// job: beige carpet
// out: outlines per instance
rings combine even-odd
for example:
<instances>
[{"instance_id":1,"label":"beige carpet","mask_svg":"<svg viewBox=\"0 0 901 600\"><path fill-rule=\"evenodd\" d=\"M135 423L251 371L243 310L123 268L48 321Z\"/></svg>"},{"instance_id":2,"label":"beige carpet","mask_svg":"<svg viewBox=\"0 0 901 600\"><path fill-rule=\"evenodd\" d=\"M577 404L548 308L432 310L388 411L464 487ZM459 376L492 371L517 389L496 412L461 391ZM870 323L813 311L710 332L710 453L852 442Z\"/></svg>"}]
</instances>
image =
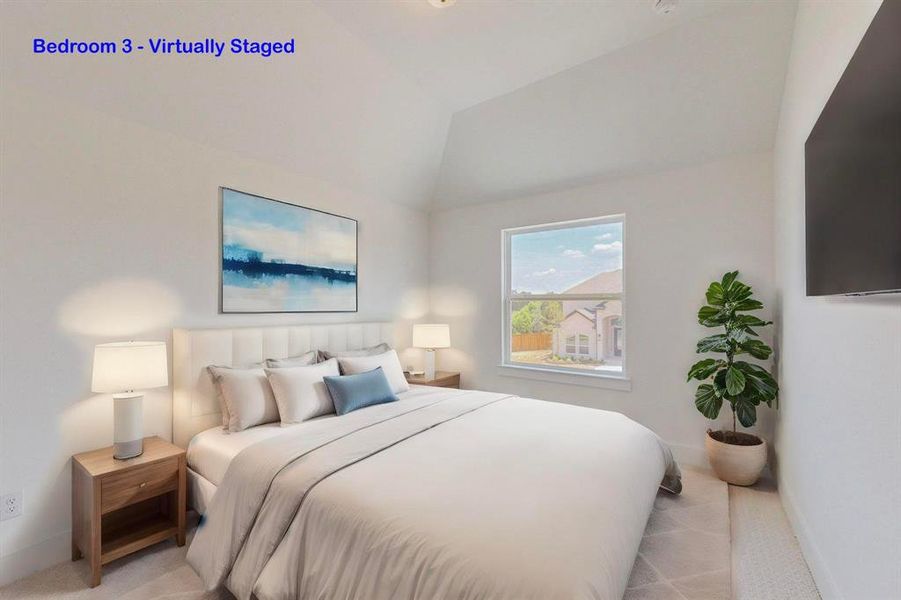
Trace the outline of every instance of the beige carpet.
<instances>
[{"instance_id":1,"label":"beige carpet","mask_svg":"<svg viewBox=\"0 0 901 600\"><path fill-rule=\"evenodd\" d=\"M783 509L778 493L770 477L766 476L754 486L747 488L730 486L730 509L733 545L733 577L734 597L740 600L819 600L820 596Z\"/></svg>"},{"instance_id":2,"label":"beige carpet","mask_svg":"<svg viewBox=\"0 0 901 600\"><path fill-rule=\"evenodd\" d=\"M732 587L738 600L779 599L817 600L818 596L778 501L778 495L765 483L755 488L729 488L705 472L688 469L684 471L684 493L677 497L660 491L643 539L625 598L629 600L708 600L729 599ZM231 595L226 591L203 593L199 580L184 560L187 546L180 548L167 541L104 567L102 586L87 589L88 569L84 560L64 563L0 588L0 600L38 599L211 600L231 600ZM730 551L730 489L731 493L732 533L736 540ZM732 581L731 565L735 565L735 582Z\"/></svg>"}]
</instances>

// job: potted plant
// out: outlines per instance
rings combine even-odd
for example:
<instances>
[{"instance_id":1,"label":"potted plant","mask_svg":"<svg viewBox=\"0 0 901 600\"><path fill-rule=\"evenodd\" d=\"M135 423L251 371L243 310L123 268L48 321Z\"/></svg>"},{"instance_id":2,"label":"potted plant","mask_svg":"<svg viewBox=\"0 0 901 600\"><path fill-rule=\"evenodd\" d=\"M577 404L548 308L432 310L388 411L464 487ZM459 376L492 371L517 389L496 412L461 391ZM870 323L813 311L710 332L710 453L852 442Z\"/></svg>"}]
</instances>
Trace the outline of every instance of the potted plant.
<instances>
[{"instance_id":1,"label":"potted plant","mask_svg":"<svg viewBox=\"0 0 901 600\"><path fill-rule=\"evenodd\" d=\"M703 382L698 386L695 396L695 406L707 418L716 420L724 403L728 403L732 411L732 430L707 431L705 446L711 466L719 478L731 484L747 486L756 482L766 463L767 453L766 442L755 435L737 431L736 421L745 427L752 427L757 419L757 407L763 403L772 408L778 397L778 385L769 371L757 364L735 358L745 355L755 359L768 360L773 350L758 338L757 330L773 323L745 313L763 308L763 304L753 298L751 287L737 280L738 270L724 274L721 280L711 283L706 293L707 304L698 311L698 320L701 325L712 328L723 328L724 332L705 337L697 343L697 353L718 353L725 357L707 358L694 364L688 372L688 381L695 379Z\"/></svg>"}]
</instances>

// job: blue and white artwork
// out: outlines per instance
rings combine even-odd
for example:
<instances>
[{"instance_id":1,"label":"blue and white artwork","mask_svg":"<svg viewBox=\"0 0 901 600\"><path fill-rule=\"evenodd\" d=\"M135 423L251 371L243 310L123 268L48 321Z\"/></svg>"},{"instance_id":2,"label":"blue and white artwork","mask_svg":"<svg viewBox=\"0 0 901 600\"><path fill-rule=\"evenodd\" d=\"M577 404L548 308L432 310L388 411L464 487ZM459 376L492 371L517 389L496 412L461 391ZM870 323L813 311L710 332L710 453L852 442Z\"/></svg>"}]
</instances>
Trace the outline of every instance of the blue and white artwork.
<instances>
[{"instance_id":1,"label":"blue and white artwork","mask_svg":"<svg viewBox=\"0 0 901 600\"><path fill-rule=\"evenodd\" d=\"M222 187L222 221L221 312L226 313L316 312L352 312L357 310L357 222L352 219L228 189Z\"/></svg>"}]
</instances>

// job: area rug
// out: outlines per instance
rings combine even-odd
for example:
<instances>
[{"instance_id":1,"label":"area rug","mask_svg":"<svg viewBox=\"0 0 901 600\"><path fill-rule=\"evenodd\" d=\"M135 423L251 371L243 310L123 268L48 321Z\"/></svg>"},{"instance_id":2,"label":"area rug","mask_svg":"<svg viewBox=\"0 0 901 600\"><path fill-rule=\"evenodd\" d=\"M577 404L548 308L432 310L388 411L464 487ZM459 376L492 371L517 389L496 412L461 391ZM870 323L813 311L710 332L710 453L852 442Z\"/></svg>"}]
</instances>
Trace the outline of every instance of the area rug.
<instances>
[{"instance_id":1,"label":"area rug","mask_svg":"<svg viewBox=\"0 0 901 600\"><path fill-rule=\"evenodd\" d=\"M683 470L683 493L677 497L660 490L646 528L624 600L729 600L731 596L731 546L728 485L706 472L688 468Z\"/></svg>"}]
</instances>

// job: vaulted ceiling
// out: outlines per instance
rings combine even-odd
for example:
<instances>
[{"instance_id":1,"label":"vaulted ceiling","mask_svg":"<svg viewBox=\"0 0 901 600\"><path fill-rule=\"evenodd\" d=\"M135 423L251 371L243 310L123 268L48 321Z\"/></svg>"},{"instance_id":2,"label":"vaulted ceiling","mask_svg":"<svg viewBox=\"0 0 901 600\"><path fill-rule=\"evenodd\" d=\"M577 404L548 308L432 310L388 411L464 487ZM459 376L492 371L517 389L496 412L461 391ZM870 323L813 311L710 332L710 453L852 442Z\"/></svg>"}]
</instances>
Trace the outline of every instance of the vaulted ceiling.
<instances>
[{"instance_id":1,"label":"vaulted ceiling","mask_svg":"<svg viewBox=\"0 0 901 600\"><path fill-rule=\"evenodd\" d=\"M510 92L574 66L744 0L693 0L682 3L673 13L662 15L653 10L654 0L595 0L591 1L549 0L526 2L479 0L462 0L451 6L437 9L424 0L387 2L316 0L316 4L454 112Z\"/></svg>"},{"instance_id":2,"label":"vaulted ceiling","mask_svg":"<svg viewBox=\"0 0 901 600\"><path fill-rule=\"evenodd\" d=\"M303 3L270 1L215 3L5 3L1 76L5 85L29 86L86 107L276 165L376 198L436 210L529 193L615 175L662 169L734 153L768 150L773 146L796 0L681 0L673 13L664 16L653 10L654 0L499 2L488 0L461 0L447 8L434 8L426 1L317 0ZM30 46L31 38L114 39L147 37L297 39L297 54L276 59L138 56L45 56L19 51Z\"/></svg>"}]
</instances>

